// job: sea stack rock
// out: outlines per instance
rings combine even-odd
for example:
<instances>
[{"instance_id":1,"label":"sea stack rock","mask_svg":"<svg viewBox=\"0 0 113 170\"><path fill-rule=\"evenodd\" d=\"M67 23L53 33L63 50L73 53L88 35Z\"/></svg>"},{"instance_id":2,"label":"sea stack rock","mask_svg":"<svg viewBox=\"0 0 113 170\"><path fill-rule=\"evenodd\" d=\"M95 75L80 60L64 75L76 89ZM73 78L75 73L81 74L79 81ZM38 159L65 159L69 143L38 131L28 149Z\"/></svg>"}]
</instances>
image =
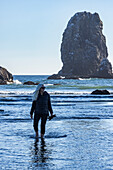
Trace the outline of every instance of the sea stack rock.
<instances>
[{"instance_id":1,"label":"sea stack rock","mask_svg":"<svg viewBox=\"0 0 113 170\"><path fill-rule=\"evenodd\" d=\"M0 85L8 84L6 83L9 82L13 82L13 77L11 73L10 73L4 68L0 66Z\"/></svg>"},{"instance_id":2,"label":"sea stack rock","mask_svg":"<svg viewBox=\"0 0 113 170\"><path fill-rule=\"evenodd\" d=\"M110 95L110 92L107 90L97 90L99 89L95 90L90 94L99 95Z\"/></svg>"},{"instance_id":3,"label":"sea stack rock","mask_svg":"<svg viewBox=\"0 0 113 170\"><path fill-rule=\"evenodd\" d=\"M63 67L62 68L58 73L53 75L49 77L51 79L64 77L67 78L80 78L78 77L85 78L91 77L100 78L113 78L112 70L112 66L108 59L107 60L108 54L106 43L106 39L102 32L103 26L103 24L98 14L98 13L91 14L90 12L80 12L78 13L77 13L70 19L64 32L63 35L61 47L61 59L63 63Z\"/></svg>"}]
</instances>

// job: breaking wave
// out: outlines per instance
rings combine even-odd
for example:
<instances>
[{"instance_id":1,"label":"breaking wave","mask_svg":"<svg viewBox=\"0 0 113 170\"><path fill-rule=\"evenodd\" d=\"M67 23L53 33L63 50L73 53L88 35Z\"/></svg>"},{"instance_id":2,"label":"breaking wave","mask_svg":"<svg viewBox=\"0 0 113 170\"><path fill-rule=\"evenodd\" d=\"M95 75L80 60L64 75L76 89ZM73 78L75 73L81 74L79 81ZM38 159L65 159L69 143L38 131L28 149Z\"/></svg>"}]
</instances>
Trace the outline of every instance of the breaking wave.
<instances>
[{"instance_id":1,"label":"breaking wave","mask_svg":"<svg viewBox=\"0 0 113 170\"><path fill-rule=\"evenodd\" d=\"M18 80L14 80L14 82L13 80L14 84L18 84L16 85L21 84L23 83Z\"/></svg>"},{"instance_id":2,"label":"breaking wave","mask_svg":"<svg viewBox=\"0 0 113 170\"><path fill-rule=\"evenodd\" d=\"M13 82L7 82L7 84L14 84L19 85L23 83L18 80L13 80Z\"/></svg>"}]
</instances>

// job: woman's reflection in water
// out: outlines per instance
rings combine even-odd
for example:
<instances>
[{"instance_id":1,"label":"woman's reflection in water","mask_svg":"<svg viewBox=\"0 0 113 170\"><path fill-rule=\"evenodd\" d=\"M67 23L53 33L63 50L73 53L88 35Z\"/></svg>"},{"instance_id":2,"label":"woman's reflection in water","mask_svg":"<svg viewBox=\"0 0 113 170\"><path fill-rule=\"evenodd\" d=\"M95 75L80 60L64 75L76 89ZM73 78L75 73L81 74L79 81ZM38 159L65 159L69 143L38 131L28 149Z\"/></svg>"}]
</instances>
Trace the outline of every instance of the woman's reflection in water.
<instances>
[{"instance_id":1,"label":"woman's reflection in water","mask_svg":"<svg viewBox=\"0 0 113 170\"><path fill-rule=\"evenodd\" d=\"M40 140L42 141L35 140L34 145L34 147L32 149L32 162L34 165L32 166L39 167L47 167L48 166L49 158L50 153L51 153L48 149L45 143L45 140L43 139Z\"/></svg>"}]
</instances>

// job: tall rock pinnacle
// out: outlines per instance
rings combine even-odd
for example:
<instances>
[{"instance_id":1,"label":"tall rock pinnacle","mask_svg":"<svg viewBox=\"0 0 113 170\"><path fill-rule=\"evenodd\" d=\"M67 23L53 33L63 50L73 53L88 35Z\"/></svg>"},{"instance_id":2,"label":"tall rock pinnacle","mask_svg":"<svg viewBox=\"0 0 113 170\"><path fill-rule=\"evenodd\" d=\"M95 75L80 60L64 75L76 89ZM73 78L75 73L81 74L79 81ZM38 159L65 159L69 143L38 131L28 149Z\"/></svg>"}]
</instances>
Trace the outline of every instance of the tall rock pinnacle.
<instances>
[{"instance_id":1,"label":"tall rock pinnacle","mask_svg":"<svg viewBox=\"0 0 113 170\"><path fill-rule=\"evenodd\" d=\"M61 76L70 77L95 77L108 78L112 78L112 66L110 62L108 61L107 56L108 58L108 53L106 45L106 39L102 32L103 26L103 24L98 14L96 13L92 14L89 12L81 12L77 13L70 19L64 32L63 35L61 47L61 59L63 63L63 67L62 68L57 75L50 76L50 78L57 78Z\"/></svg>"}]
</instances>

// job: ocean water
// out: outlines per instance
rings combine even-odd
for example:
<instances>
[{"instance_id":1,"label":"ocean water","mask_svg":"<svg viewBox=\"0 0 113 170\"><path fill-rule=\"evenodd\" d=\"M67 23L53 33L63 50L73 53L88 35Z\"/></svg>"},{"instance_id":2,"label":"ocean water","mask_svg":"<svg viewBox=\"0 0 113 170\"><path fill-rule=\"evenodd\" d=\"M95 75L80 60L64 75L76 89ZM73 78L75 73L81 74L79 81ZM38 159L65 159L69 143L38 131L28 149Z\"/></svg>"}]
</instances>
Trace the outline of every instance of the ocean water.
<instances>
[{"instance_id":1,"label":"ocean water","mask_svg":"<svg viewBox=\"0 0 113 170\"><path fill-rule=\"evenodd\" d=\"M52 170L56 169L60 169L95 170L107 170L113 169L113 79L90 79L68 80L63 79L61 80L47 80L48 75L42 76L20 76L14 75L14 84L2 85L0 87L0 168L5 170L9 169L14 170L39 169L43 170L48 169ZM24 81L30 81L43 83L46 87L46 91L50 94L53 110L56 117L50 121L48 119L46 126L46 131L44 141L39 138L39 142L35 138L35 134L33 128L33 120L30 119L30 111L32 103L32 95L36 87L36 86L23 85ZM91 95L91 92L96 89L107 89L112 93L109 95ZM40 125L39 130L40 132Z\"/></svg>"}]
</instances>

